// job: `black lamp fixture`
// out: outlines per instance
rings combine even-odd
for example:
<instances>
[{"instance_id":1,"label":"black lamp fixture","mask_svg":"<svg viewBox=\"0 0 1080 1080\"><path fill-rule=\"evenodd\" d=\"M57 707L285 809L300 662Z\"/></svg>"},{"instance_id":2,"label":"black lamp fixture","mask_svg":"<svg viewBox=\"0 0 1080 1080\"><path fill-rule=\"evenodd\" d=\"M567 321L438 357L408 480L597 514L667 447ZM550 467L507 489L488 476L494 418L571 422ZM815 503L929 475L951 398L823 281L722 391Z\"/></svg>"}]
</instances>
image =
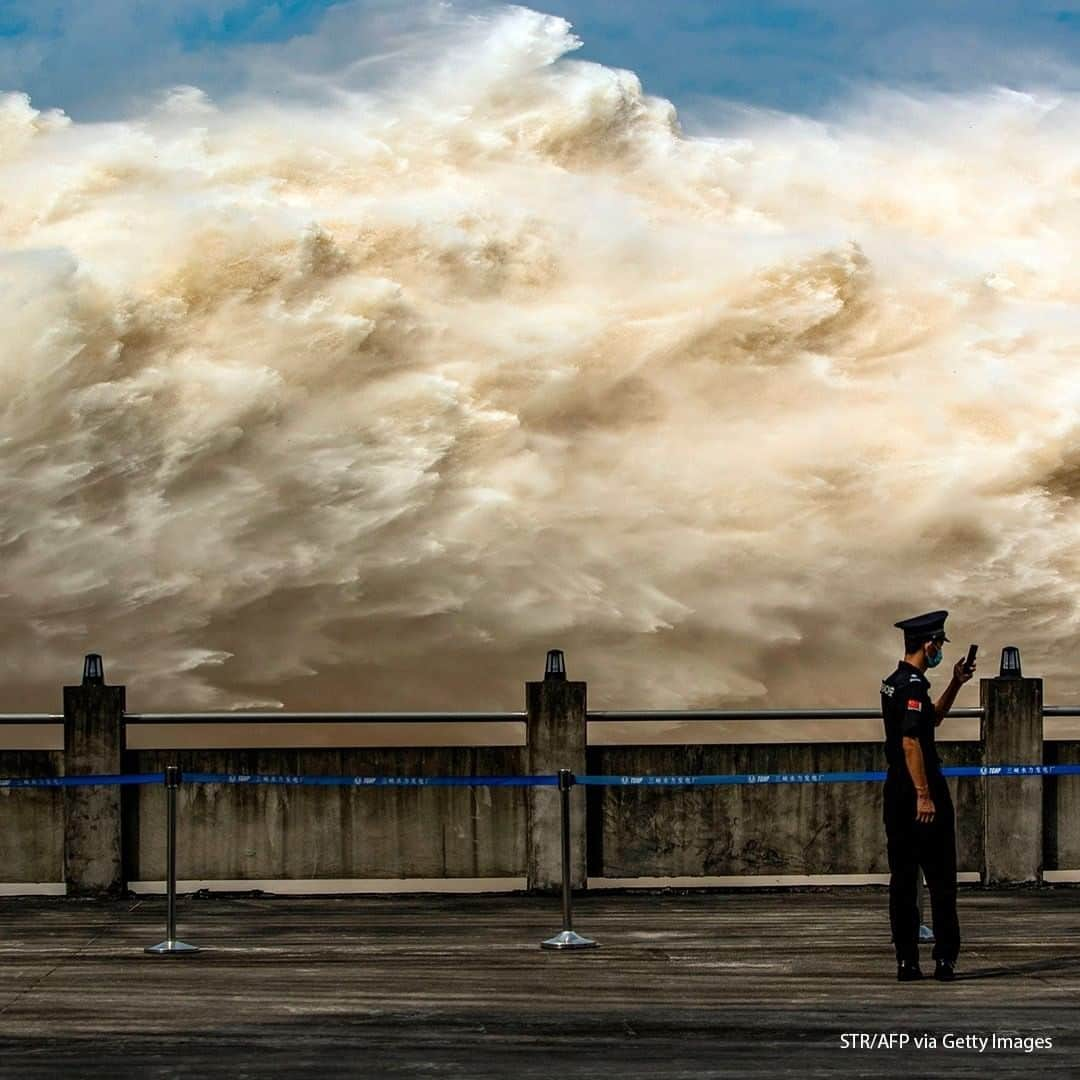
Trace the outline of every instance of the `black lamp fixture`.
<instances>
[{"instance_id":1,"label":"black lamp fixture","mask_svg":"<svg viewBox=\"0 0 1080 1080\"><path fill-rule=\"evenodd\" d=\"M544 680L566 680L566 672L564 654L562 650L552 649L547 652Z\"/></svg>"},{"instance_id":2,"label":"black lamp fixture","mask_svg":"<svg viewBox=\"0 0 1080 1080\"><path fill-rule=\"evenodd\" d=\"M999 677L1004 678L1017 678L1022 677L1020 654L1019 648L1013 646L1009 646L1002 649Z\"/></svg>"},{"instance_id":3,"label":"black lamp fixture","mask_svg":"<svg viewBox=\"0 0 1080 1080\"><path fill-rule=\"evenodd\" d=\"M104 675L102 658L100 654L86 654L84 661L84 668L82 682L83 685L104 685Z\"/></svg>"}]
</instances>

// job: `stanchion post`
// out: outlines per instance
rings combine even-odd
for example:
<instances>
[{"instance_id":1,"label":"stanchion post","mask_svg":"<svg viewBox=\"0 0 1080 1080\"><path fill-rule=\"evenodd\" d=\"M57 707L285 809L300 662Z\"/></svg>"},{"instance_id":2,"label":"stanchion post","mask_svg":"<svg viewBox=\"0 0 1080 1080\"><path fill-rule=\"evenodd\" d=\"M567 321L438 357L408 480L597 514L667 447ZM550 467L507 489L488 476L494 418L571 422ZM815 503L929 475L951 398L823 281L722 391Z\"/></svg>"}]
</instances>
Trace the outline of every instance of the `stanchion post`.
<instances>
[{"instance_id":1,"label":"stanchion post","mask_svg":"<svg viewBox=\"0 0 1080 1080\"><path fill-rule=\"evenodd\" d=\"M180 769L176 766L167 766L165 773L165 781L167 808L167 833L166 850L167 872L167 936L166 940L144 949L146 953L156 955L188 955L200 952L198 947L177 940L176 931L176 832L177 798L181 777Z\"/></svg>"},{"instance_id":2,"label":"stanchion post","mask_svg":"<svg viewBox=\"0 0 1080 1080\"><path fill-rule=\"evenodd\" d=\"M551 949L565 949L595 947L597 942L577 934L572 928L571 857L570 789L574 784L574 775L570 770L560 769L558 775L561 806L562 888L562 903L563 929L558 935L542 942L540 947Z\"/></svg>"}]
</instances>

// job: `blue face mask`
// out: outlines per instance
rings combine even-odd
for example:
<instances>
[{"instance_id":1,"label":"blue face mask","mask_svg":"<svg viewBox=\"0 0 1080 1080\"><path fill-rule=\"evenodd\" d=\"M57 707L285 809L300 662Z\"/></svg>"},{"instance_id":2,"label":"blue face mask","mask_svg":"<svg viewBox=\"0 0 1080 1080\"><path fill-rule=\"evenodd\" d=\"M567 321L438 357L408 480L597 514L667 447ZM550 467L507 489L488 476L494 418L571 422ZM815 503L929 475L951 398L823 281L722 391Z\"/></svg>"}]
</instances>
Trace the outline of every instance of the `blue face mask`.
<instances>
[{"instance_id":1,"label":"blue face mask","mask_svg":"<svg viewBox=\"0 0 1080 1080\"><path fill-rule=\"evenodd\" d=\"M940 646L936 646L937 650L933 658L927 657L927 666L931 668L938 666L942 662L943 656L943 652Z\"/></svg>"}]
</instances>

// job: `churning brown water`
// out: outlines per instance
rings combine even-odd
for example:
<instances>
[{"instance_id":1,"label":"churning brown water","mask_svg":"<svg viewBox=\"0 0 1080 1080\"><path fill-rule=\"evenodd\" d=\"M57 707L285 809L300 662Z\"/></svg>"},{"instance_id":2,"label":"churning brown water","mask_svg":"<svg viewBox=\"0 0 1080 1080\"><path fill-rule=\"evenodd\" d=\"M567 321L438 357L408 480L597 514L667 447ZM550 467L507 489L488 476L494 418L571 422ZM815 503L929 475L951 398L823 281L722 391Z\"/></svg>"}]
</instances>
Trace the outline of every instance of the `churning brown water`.
<instances>
[{"instance_id":1,"label":"churning brown water","mask_svg":"<svg viewBox=\"0 0 1080 1080\"><path fill-rule=\"evenodd\" d=\"M672 104L646 95L633 74L565 58L578 44L564 20L513 8L418 38L408 65L358 90L325 77L318 105L257 95L218 103L183 87L143 114L112 123L75 123L14 93L0 98L0 275L5 309L0 347L0 711L59 711L61 683L77 682L84 652L102 652L108 681L127 683L129 710L511 710L523 708L522 681L541 677L546 649L565 649L570 678L588 679L590 708L870 707L901 653L896 619L944 606L954 644L939 684L972 639L982 646L979 677L993 674L1002 644L1020 645L1026 673L1045 677L1047 703L1074 704L1080 694L1080 269L1080 103L1074 95L994 89L968 95L911 97L878 89L837 108L829 121L739 109L708 134L684 132ZM978 705L977 680L962 691L957 707Z\"/></svg>"}]
</instances>

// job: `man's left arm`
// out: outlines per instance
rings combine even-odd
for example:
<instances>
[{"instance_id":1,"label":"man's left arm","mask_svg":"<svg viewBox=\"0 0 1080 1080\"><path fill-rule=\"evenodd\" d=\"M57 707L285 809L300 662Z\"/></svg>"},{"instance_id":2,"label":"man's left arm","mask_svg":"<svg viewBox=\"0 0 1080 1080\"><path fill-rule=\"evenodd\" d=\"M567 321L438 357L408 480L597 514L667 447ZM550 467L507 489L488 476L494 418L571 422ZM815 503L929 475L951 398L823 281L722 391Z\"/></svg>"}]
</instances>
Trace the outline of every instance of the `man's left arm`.
<instances>
[{"instance_id":1,"label":"man's left arm","mask_svg":"<svg viewBox=\"0 0 1080 1080\"><path fill-rule=\"evenodd\" d=\"M934 727L939 726L945 718L952 707L961 686L973 677L977 664L973 664L970 669L965 667L962 659L955 666L952 680L934 705L935 712Z\"/></svg>"}]
</instances>

